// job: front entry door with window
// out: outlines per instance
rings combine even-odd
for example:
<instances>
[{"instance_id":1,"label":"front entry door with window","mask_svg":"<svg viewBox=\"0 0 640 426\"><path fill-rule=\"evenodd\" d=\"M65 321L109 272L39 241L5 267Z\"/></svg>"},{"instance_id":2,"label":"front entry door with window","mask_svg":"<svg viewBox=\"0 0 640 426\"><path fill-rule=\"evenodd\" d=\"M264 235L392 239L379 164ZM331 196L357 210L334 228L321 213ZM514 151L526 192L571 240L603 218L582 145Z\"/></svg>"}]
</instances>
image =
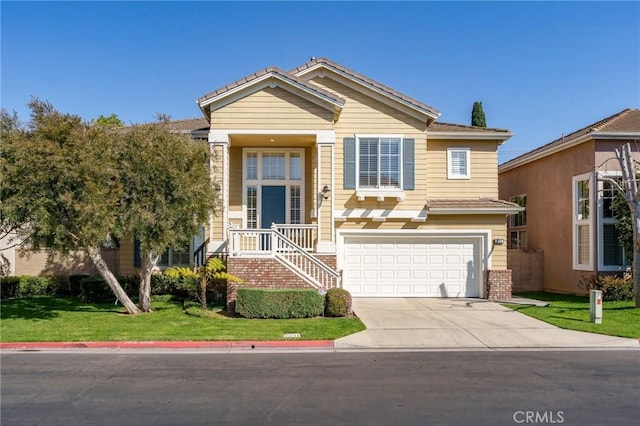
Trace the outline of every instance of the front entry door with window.
<instances>
[{"instance_id":1,"label":"front entry door with window","mask_svg":"<svg viewBox=\"0 0 640 426\"><path fill-rule=\"evenodd\" d=\"M298 224L303 223L304 199L304 149L269 148L271 149L245 148L243 152L244 158L244 192L245 216L244 226L249 229L269 229L274 224Z\"/></svg>"},{"instance_id":2,"label":"front entry door with window","mask_svg":"<svg viewBox=\"0 0 640 426\"><path fill-rule=\"evenodd\" d=\"M262 186L262 195L261 199L262 203L261 213L261 226L264 230L270 228L272 224L282 224L286 222L286 186Z\"/></svg>"}]
</instances>

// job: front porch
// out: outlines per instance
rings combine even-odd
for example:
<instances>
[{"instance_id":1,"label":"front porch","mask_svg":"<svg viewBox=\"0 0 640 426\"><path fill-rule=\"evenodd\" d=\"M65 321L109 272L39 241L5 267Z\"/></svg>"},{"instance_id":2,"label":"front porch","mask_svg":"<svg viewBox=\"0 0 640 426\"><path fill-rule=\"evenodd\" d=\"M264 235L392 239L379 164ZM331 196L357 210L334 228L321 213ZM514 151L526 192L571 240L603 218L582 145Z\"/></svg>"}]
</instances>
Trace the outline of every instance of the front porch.
<instances>
[{"instance_id":1,"label":"front porch","mask_svg":"<svg viewBox=\"0 0 640 426\"><path fill-rule=\"evenodd\" d=\"M235 229L232 225L228 230L228 247L227 272L243 279L246 286L257 288L273 288L278 289L311 287L322 290L341 286L341 273L336 270L336 254L318 254L315 249L317 240L317 225L296 225L274 224L268 229ZM234 312L237 284L229 283L227 290L227 310Z\"/></svg>"}]
</instances>

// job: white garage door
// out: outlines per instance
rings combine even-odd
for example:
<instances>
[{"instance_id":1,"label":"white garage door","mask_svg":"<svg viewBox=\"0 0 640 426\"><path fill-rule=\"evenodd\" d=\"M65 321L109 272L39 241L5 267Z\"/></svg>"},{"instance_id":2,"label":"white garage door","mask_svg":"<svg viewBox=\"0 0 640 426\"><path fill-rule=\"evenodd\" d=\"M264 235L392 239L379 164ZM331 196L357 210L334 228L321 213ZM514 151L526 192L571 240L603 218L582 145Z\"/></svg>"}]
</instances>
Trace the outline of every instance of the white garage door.
<instances>
[{"instance_id":1,"label":"white garage door","mask_svg":"<svg viewBox=\"0 0 640 426\"><path fill-rule=\"evenodd\" d=\"M345 250L343 280L343 287L356 297L480 297L479 260L479 239L423 238L392 238L354 237L345 239Z\"/></svg>"}]
</instances>

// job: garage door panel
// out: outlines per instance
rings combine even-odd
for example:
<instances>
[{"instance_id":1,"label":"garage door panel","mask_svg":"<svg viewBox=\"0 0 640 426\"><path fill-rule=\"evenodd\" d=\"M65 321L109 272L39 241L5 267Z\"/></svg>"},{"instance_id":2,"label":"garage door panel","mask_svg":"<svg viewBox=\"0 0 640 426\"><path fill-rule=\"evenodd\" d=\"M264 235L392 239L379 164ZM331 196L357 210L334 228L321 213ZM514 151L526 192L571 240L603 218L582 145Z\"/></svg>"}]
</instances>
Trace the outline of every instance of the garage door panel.
<instances>
[{"instance_id":1,"label":"garage door panel","mask_svg":"<svg viewBox=\"0 0 640 426\"><path fill-rule=\"evenodd\" d=\"M375 237L375 241L367 241L366 237L345 239L345 258L344 287L356 296L398 297L402 296L427 297L480 297L479 281L474 272L477 268L479 256L479 240L472 240L437 238L414 238L410 240L398 241L388 238Z\"/></svg>"}]
</instances>

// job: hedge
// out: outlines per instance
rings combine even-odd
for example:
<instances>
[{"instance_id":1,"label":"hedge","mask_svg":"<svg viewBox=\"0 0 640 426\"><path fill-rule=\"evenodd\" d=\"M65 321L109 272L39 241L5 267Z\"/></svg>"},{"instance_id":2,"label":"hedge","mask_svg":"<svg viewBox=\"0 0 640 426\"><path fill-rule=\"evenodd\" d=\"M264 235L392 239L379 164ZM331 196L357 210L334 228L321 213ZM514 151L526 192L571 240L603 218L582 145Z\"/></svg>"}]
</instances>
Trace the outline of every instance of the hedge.
<instances>
[{"instance_id":1,"label":"hedge","mask_svg":"<svg viewBox=\"0 0 640 426\"><path fill-rule=\"evenodd\" d=\"M239 288L237 292L236 307L236 312L242 316L248 318L272 318L276 319L295 318L313 317L322 315L324 308L324 297L313 289L271 289Z\"/></svg>"},{"instance_id":2,"label":"hedge","mask_svg":"<svg viewBox=\"0 0 640 426\"><path fill-rule=\"evenodd\" d=\"M116 300L116 296L101 275L94 275L81 278L80 283L81 291L79 297L84 303L92 303L113 302ZM136 299L139 291L139 282L136 276L121 276L117 278L125 293L129 295L132 299Z\"/></svg>"}]
</instances>

